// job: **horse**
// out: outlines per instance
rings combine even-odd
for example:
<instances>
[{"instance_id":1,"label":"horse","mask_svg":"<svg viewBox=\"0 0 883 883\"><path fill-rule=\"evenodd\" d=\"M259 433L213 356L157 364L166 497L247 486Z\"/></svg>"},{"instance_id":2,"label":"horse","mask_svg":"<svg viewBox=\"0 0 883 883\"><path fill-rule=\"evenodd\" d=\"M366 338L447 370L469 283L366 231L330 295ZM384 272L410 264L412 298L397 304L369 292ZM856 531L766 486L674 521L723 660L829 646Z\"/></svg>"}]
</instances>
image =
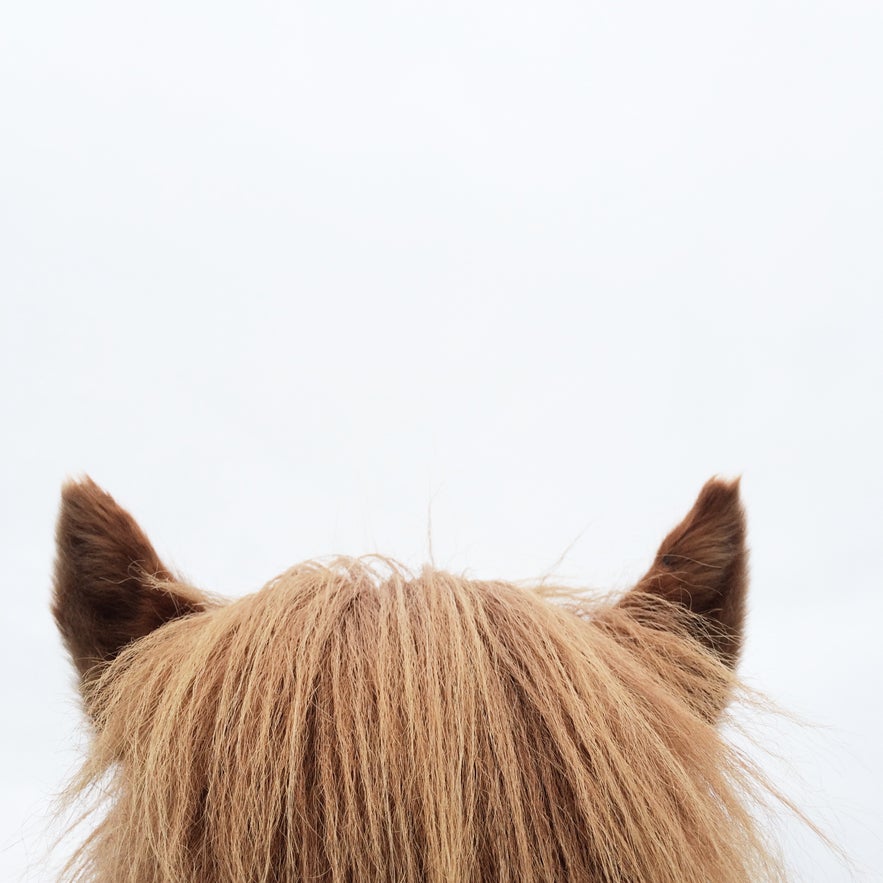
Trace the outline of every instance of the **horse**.
<instances>
[{"instance_id":1,"label":"horse","mask_svg":"<svg viewBox=\"0 0 883 883\"><path fill-rule=\"evenodd\" d=\"M747 586L746 528L738 481L709 480L684 519L663 540L647 573L613 601L557 586L470 579L430 567L416 573L383 558L345 558L296 565L250 595L228 603L185 582L164 565L136 521L89 478L64 485L58 524L52 612L74 667L92 736L87 756L67 795L73 803L94 795L95 826L66 866L63 879L122 883L336 881L586 881L593 883L724 883L785 879L779 856L755 810L774 790L749 756L721 732L733 699L742 689L735 672L743 640Z\"/></svg>"}]
</instances>

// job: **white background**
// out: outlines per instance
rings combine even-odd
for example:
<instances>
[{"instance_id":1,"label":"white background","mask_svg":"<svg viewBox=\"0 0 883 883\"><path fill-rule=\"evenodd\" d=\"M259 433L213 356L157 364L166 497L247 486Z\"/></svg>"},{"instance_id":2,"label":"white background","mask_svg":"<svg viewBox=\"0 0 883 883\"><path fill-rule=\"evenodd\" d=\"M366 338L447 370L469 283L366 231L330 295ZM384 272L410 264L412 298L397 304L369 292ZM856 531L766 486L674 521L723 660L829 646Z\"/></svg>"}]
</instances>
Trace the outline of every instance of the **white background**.
<instances>
[{"instance_id":1,"label":"white background","mask_svg":"<svg viewBox=\"0 0 883 883\"><path fill-rule=\"evenodd\" d=\"M820 727L770 726L792 767L779 780L851 855L853 870L791 825L783 834L795 881L883 880L880 545L883 534L883 9L872 2L447 2L8 3L0 14L0 292L2 296L2 726L0 730L0 877L45 880L54 864L43 860L48 801L75 766L81 727L71 676L47 609L58 486L67 475L89 472L135 513L165 558L202 586L235 596L307 556L380 551L416 565L428 556L429 509L435 563L477 575L523 579L555 570L566 581L608 588L628 586L711 473L742 474L753 549L752 609L743 671L749 682Z\"/></svg>"}]
</instances>

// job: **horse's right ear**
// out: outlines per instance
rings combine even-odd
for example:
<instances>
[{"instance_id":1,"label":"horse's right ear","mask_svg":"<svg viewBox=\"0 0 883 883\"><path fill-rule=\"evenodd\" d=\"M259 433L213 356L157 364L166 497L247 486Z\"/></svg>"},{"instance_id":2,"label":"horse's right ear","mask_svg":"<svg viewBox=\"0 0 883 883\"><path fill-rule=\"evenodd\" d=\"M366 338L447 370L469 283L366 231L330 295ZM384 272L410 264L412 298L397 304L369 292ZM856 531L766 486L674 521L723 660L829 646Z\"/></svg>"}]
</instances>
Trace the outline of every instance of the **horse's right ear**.
<instances>
[{"instance_id":1,"label":"horse's right ear","mask_svg":"<svg viewBox=\"0 0 883 883\"><path fill-rule=\"evenodd\" d=\"M689 513L665 538L650 569L634 588L619 602L622 607L640 607L645 596L657 596L684 607L696 615L697 637L728 666L735 667L742 644L747 586L747 558L745 517L739 494L739 481L712 479L706 483Z\"/></svg>"},{"instance_id":2,"label":"horse's right ear","mask_svg":"<svg viewBox=\"0 0 883 883\"><path fill-rule=\"evenodd\" d=\"M56 535L57 543L52 611L62 637L84 685L94 676L97 666L114 658L128 643L149 633L169 620L203 609L206 601L193 590L175 581L134 519L90 479L64 485Z\"/></svg>"}]
</instances>

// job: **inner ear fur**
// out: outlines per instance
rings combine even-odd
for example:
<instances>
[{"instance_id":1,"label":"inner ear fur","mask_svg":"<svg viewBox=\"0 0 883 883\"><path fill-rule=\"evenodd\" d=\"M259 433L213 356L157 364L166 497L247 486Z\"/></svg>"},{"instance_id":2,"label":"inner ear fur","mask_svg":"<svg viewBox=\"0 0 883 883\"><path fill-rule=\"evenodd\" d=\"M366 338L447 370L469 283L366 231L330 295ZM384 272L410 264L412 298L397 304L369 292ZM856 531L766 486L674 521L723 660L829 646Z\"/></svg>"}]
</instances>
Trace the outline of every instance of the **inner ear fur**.
<instances>
[{"instance_id":1,"label":"inner ear fur","mask_svg":"<svg viewBox=\"0 0 883 883\"><path fill-rule=\"evenodd\" d=\"M63 486L56 535L57 545L52 612L67 649L84 685L93 677L97 666L111 660L130 642L146 635L170 620L205 609L204 599L194 590L176 581L131 515L90 479L79 480Z\"/></svg>"},{"instance_id":2,"label":"inner ear fur","mask_svg":"<svg viewBox=\"0 0 883 883\"><path fill-rule=\"evenodd\" d=\"M747 557L745 517L739 494L739 480L729 481L714 478L706 483L689 513L664 539L649 570L620 603L624 606L639 606L646 595L654 595L683 606L696 615L696 637L714 651L725 664L735 668L742 646L747 590Z\"/></svg>"}]
</instances>

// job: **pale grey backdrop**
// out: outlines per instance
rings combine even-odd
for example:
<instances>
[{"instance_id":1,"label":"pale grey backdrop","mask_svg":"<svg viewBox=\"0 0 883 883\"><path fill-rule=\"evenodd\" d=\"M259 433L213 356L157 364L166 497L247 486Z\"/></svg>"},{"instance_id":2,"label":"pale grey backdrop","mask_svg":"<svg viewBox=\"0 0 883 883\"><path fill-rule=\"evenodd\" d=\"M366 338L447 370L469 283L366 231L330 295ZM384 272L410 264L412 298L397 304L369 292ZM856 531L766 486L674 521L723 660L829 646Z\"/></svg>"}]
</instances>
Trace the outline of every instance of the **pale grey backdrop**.
<instances>
[{"instance_id":1,"label":"pale grey backdrop","mask_svg":"<svg viewBox=\"0 0 883 883\"><path fill-rule=\"evenodd\" d=\"M33 0L0 11L0 277L2 340L3 725L0 729L0 877L45 880L54 864L42 861L47 802L75 763L78 715L68 669L47 610L57 491L65 475L89 472L136 513L163 554L201 585L232 594L253 590L290 563L317 554L381 551L416 565L427 556L428 508L436 563L476 574L518 578L544 574L572 544L557 572L570 582L625 587L710 474L743 474L753 550L753 596L744 675L820 728L778 727L784 785L852 854L852 871L791 825L784 839L796 881L881 880L881 590L883 390L883 10L872 2L618 3L552 2L64 3Z\"/></svg>"}]
</instances>

